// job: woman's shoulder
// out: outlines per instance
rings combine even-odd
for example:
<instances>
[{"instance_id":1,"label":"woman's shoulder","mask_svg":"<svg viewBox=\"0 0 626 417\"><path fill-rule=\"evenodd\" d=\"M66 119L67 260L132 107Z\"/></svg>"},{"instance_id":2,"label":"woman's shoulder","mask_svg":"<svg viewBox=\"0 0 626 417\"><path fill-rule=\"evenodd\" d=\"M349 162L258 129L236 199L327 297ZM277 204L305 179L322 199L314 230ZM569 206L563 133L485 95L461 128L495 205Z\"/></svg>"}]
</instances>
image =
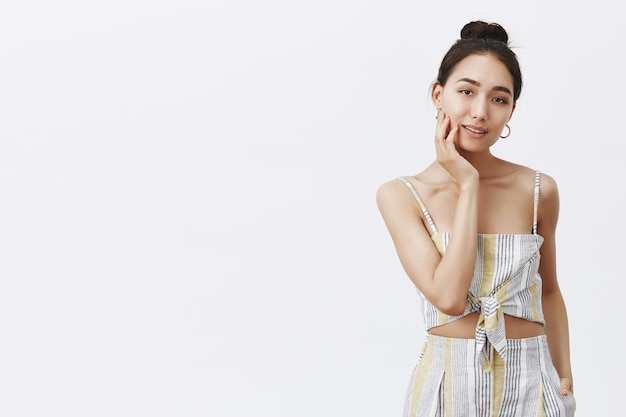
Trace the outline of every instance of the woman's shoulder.
<instances>
[{"instance_id":1,"label":"woman's shoulder","mask_svg":"<svg viewBox=\"0 0 626 417\"><path fill-rule=\"evenodd\" d=\"M550 175L541 169L539 168L532 168L525 166L517 164L512 164L516 169L516 171L519 181L527 185L531 181L534 185L537 180L540 182L538 184L541 191L548 191L552 192L556 190L557 186L556 180Z\"/></svg>"},{"instance_id":2,"label":"woman's shoulder","mask_svg":"<svg viewBox=\"0 0 626 417\"><path fill-rule=\"evenodd\" d=\"M534 168L504 160L499 160L498 162L500 166L498 170L499 174L492 179L510 180L522 183L534 182L538 174L542 186L544 182L552 184L556 184L554 178L539 168Z\"/></svg>"},{"instance_id":3,"label":"woman's shoulder","mask_svg":"<svg viewBox=\"0 0 626 417\"><path fill-rule=\"evenodd\" d=\"M417 174L401 175L389 179L380 185L378 186L377 195L388 196L393 196L399 194L402 196L411 195L411 194L407 188L416 193L421 193L430 188L436 186L437 180L432 165Z\"/></svg>"},{"instance_id":4,"label":"woman's shoulder","mask_svg":"<svg viewBox=\"0 0 626 417\"><path fill-rule=\"evenodd\" d=\"M526 166L512 163L508 163L511 170L510 178L505 178L509 175L504 175L503 180L511 182L509 184L521 190L525 190L534 189L538 186L539 195L541 200L558 198L558 186L556 180L549 174L538 168L533 168Z\"/></svg>"},{"instance_id":5,"label":"woman's shoulder","mask_svg":"<svg viewBox=\"0 0 626 417\"><path fill-rule=\"evenodd\" d=\"M553 177L541 171L540 175L539 188L539 207L554 207L558 210L559 201L559 197L558 186L557 181Z\"/></svg>"},{"instance_id":6,"label":"woman's shoulder","mask_svg":"<svg viewBox=\"0 0 626 417\"><path fill-rule=\"evenodd\" d=\"M408 199L411 193L406 189L408 187L414 190L413 184L410 179L413 176L398 176L387 180L379 186L376 192L376 198L379 204L391 200L404 199Z\"/></svg>"}]
</instances>

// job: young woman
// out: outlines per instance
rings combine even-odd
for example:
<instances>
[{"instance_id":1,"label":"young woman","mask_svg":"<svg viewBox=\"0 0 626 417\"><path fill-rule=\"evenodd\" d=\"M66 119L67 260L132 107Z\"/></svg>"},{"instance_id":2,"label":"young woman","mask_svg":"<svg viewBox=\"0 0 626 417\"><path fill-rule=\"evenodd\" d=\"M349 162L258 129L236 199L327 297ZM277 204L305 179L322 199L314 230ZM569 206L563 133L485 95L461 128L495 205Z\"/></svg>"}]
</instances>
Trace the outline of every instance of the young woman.
<instances>
[{"instance_id":1,"label":"young woman","mask_svg":"<svg viewBox=\"0 0 626 417\"><path fill-rule=\"evenodd\" d=\"M497 158L491 152L491 146L511 133L508 123L514 112L523 85L518 59L508 46L508 35L500 25L476 21L463 26L460 38L445 55L431 90L432 101L437 110L435 137L436 160L417 175L397 178L382 185L377 192L377 202L404 269L422 296L424 320L428 335L408 391L404 416L573 416L575 408L566 308L557 282L555 236L559 207L558 189L553 178L532 169Z\"/></svg>"}]
</instances>

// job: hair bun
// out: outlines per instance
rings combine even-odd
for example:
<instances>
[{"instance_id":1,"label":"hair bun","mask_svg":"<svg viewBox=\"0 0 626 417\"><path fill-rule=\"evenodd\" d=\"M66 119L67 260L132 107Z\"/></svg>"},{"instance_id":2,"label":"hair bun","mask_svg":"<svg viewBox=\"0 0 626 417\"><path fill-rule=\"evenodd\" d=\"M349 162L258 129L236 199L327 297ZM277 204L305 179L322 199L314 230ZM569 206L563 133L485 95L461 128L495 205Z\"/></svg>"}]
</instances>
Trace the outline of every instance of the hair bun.
<instances>
[{"instance_id":1,"label":"hair bun","mask_svg":"<svg viewBox=\"0 0 626 417\"><path fill-rule=\"evenodd\" d=\"M488 23L481 21L473 21L464 26L461 31L461 39L490 39L500 41L506 44L508 41L508 36L503 27L496 23Z\"/></svg>"}]
</instances>

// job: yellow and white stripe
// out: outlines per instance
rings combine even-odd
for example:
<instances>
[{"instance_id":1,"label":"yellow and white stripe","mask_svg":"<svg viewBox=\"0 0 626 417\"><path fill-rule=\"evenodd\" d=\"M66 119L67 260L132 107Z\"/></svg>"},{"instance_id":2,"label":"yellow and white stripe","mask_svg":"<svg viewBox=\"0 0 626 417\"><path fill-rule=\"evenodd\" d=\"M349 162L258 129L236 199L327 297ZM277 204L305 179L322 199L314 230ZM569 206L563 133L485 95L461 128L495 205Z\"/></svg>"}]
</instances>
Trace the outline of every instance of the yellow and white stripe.
<instances>
[{"instance_id":1,"label":"yellow and white stripe","mask_svg":"<svg viewBox=\"0 0 626 417\"><path fill-rule=\"evenodd\" d=\"M493 417L497 416L524 417L534 416L557 417L572 417L575 411L575 402L572 395L564 396L560 393L560 380L552 363L545 336L522 339L507 339L507 361L503 359L497 352L493 351L490 360L492 364L490 371L486 372L480 364L480 355L473 340L449 338L428 335L422 355L414 371L407 394L404 417Z\"/></svg>"}]
</instances>

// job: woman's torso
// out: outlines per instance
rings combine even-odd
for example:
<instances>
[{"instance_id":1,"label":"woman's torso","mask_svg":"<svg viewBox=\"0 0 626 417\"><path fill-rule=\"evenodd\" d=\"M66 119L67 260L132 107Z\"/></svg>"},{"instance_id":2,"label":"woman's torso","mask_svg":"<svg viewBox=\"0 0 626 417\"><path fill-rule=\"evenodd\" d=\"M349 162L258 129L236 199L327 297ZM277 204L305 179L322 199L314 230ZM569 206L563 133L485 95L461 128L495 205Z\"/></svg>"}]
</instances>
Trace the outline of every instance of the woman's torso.
<instances>
[{"instance_id":1,"label":"woman's torso","mask_svg":"<svg viewBox=\"0 0 626 417\"><path fill-rule=\"evenodd\" d=\"M478 230L481 234L493 234L523 236L536 234L536 214L539 174L525 167L509 164L510 170L503 175L491 178L480 178ZM423 213L421 217L426 228L432 232L435 227L439 230L451 230L459 191L455 183L433 180L427 171L409 179L410 183L419 190L419 195L428 208L426 212L429 218ZM470 312L462 317L446 323L441 323L428 329L431 334L439 336L470 339L475 337L477 327L480 317L480 312ZM518 339L537 336L544 334L543 319L535 321L503 313L506 338ZM445 252L445 247L439 250Z\"/></svg>"}]
</instances>

